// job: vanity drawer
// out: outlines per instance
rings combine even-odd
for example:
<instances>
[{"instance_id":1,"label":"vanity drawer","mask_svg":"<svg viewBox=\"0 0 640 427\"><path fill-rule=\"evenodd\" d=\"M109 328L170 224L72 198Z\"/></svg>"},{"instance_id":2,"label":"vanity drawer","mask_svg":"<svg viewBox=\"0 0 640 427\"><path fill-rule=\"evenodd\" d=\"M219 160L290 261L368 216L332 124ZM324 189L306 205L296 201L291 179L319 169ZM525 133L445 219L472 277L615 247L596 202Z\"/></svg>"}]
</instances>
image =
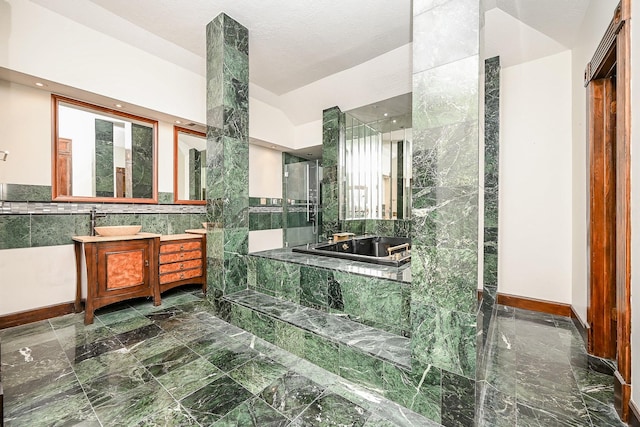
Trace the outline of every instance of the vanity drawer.
<instances>
[{"instance_id":1,"label":"vanity drawer","mask_svg":"<svg viewBox=\"0 0 640 427\"><path fill-rule=\"evenodd\" d=\"M197 277L202 276L202 268L197 268L195 269L180 271L172 273L162 274L159 277L160 285L179 281Z\"/></svg>"},{"instance_id":2,"label":"vanity drawer","mask_svg":"<svg viewBox=\"0 0 640 427\"><path fill-rule=\"evenodd\" d=\"M159 270L160 274L162 274L190 269L202 267L202 259L196 259L188 261L171 263L167 264L160 265Z\"/></svg>"},{"instance_id":3,"label":"vanity drawer","mask_svg":"<svg viewBox=\"0 0 640 427\"><path fill-rule=\"evenodd\" d=\"M162 264L172 263L181 261L185 261L195 259L202 259L202 253L199 249L195 251L181 252L165 254L160 255L159 259L159 263Z\"/></svg>"},{"instance_id":4,"label":"vanity drawer","mask_svg":"<svg viewBox=\"0 0 640 427\"><path fill-rule=\"evenodd\" d=\"M166 243L162 243L160 249L160 253L163 254L167 253L184 251L197 250L201 250L201 241L190 241L188 242Z\"/></svg>"}]
</instances>

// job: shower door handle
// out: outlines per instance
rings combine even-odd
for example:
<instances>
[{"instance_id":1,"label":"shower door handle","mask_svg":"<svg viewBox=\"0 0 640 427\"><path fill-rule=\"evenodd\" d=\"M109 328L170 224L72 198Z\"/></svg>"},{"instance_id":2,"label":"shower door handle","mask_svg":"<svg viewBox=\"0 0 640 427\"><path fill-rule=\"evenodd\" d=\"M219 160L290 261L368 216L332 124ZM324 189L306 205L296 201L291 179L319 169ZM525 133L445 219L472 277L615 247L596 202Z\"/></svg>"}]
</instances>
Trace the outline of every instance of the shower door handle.
<instances>
[{"instance_id":1,"label":"shower door handle","mask_svg":"<svg viewBox=\"0 0 640 427\"><path fill-rule=\"evenodd\" d=\"M310 176L310 168L309 164L306 164L306 198L307 210L306 208L307 214L307 222L311 222L310 201L310 184L309 180Z\"/></svg>"}]
</instances>

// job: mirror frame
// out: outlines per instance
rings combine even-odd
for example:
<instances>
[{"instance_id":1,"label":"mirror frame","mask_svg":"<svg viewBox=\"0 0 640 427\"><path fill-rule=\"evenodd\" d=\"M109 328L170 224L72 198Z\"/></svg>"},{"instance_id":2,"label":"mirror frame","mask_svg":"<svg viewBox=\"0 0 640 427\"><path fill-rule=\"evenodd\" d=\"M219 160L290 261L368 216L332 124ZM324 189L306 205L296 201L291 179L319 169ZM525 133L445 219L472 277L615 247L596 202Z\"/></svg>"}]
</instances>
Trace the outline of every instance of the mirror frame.
<instances>
[{"instance_id":1,"label":"mirror frame","mask_svg":"<svg viewBox=\"0 0 640 427\"><path fill-rule=\"evenodd\" d=\"M98 202L113 203L135 203L158 204L158 121L151 119L104 107L70 98L52 94L52 169L52 201ZM59 119L58 107L61 102L96 111L113 115L127 119L147 123L153 128L153 155L152 198L105 197L89 196L76 196L60 195L57 186L58 162L56 161L58 156L58 146L57 141L58 137Z\"/></svg>"},{"instance_id":2,"label":"mirror frame","mask_svg":"<svg viewBox=\"0 0 640 427\"><path fill-rule=\"evenodd\" d=\"M178 142L179 132L202 137L206 139L206 133L192 129L190 129L174 125L174 147L173 158L174 162L173 173L173 180L174 202L176 204L201 205L206 205L206 200L197 200L179 199L178 192Z\"/></svg>"}]
</instances>

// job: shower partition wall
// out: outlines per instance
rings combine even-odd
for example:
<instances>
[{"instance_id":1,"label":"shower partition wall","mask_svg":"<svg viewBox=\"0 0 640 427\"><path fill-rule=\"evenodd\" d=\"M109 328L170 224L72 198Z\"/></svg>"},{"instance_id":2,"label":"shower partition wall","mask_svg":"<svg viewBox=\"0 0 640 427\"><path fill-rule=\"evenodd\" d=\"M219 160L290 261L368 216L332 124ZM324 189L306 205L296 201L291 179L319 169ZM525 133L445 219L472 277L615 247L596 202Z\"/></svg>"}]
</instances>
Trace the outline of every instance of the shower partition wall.
<instances>
[{"instance_id":1,"label":"shower partition wall","mask_svg":"<svg viewBox=\"0 0 640 427\"><path fill-rule=\"evenodd\" d=\"M318 243L318 239L321 217L320 182L322 178L322 169L319 160L285 164L284 170L285 210L286 214L285 223L285 248L309 243Z\"/></svg>"}]
</instances>

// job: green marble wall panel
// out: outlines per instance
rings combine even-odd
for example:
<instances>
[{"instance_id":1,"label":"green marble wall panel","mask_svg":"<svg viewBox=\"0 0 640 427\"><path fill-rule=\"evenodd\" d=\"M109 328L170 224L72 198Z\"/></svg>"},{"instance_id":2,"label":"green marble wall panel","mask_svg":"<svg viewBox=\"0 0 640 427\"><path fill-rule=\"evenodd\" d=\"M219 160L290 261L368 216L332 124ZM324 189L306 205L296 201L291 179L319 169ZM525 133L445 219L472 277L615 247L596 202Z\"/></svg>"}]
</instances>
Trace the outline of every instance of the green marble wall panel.
<instances>
[{"instance_id":1,"label":"green marble wall panel","mask_svg":"<svg viewBox=\"0 0 640 427\"><path fill-rule=\"evenodd\" d=\"M17 202L22 201L27 202L32 201L50 202L52 198L52 190L51 186L45 185L30 185L18 184L4 183L0 185L0 200L7 201L13 201Z\"/></svg>"},{"instance_id":2,"label":"green marble wall panel","mask_svg":"<svg viewBox=\"0 0 640 427\"><path fill-rule=\"evenodd\" d=\"M89 221L89 215L81 211L76 213L46 214L33 213L29 214L12 214L0 215L0 249L12 249L42 246L56 246L72 244L71 236L90 234ZM164 234L176 234L183 233L186 229L201 228L201 222L207 217L203 214L132 213L123 214L109 212L106 216L97 219L96 225L101 226L126 225L142 225L142 231Z\"/></svg>"},{"instance_id":3,"label":"green marble wall panel","mask_svg":"<svg viewBox=\"0 0 640 427\"><path fill-rule=\"evenodd\" d=\"M248 33L247 29L226 15L220 14L208 24L206 30L207 50L206 71L207 93L207 190L207 220L224 231L208 245L212 250L207 255L219 260L210 264L223 266L225 272L210 278L216 282L207 284L220 291L209 296L238 291L247 288L247 261L249 224L248 167L248 127L249 119L248 106L249 68ZM208 238L217 231L208 228Z\"/></svg>"},{"instance_id":4,"label":"green marble wall panel","mask_svg":"<svg viewBox=\"0 0 640 427\"><path fill-rule=\"evenodd\" d=\"M300 269L300 303L305 306L313 308L323 309L327 310L329 302L329 273L327 270L303 266Z\"/></svg>"},{"instance_id":5,"label":"green marble wall panel","mask_svg":"<svg viewBox=\"0 0 640 427\"><path fill-rule=\"evenodd\" d=\"M114 197L114 170L113 147L113 123L105 120L95 119L95 186L96 196L101 197Z\"/></svg>"},{"instance_id":6,"label":"green marble wall panel","mask_svg":"<svg viewBox=\"0 0 640 427\"><path fill-rule=\"evenodd\" d=\"M304 357L311 362L333 373L338 374L340 366L339 361L339 356L340 356L338 344L325 339L317 335L305 331L304 336Z\"/></svg>"},{"instance_id":7,"label":"green marble wall panel","mask_svg":"<svg viewBox=\"0 0 640 427\"><path fill-rule=\"evenodd\" d=\"M279 347L299 357L304 358L305 356L305 332L301 329L284 322L275 320L274 331L275 339L273 343Z\"/></svg>"},{"instance_id":8,"label":"green marble wall panel","mask_svg":"<svg viewBox=\"0 0 640 427\"><path fill-rule=\"evenodd\" d=\"M139 220L143 230L146 232L162 234L169 234L168 227L168 214L151 214L149 215L141 215Z\"/></svg>"},{"instance_id":9,"label":"green marble wall panel","mask_svg":"<svg viewBox=\"0 0 640 427\"><path fill-rule=\"evenodd\" d=\"M340 211L338 177L338 159L339 143L345 132L345 117L338 107L334 107L323 111L323 145L322 149L323 167L322 192L323 214L320 232L320 236L327 237L331 235L335 232L342 231L340 223Z\"/></svg>"},{"instance_id":10,"label":"green marble wall panel","mask_svg":"<svg viewBox=\"0 0 640 427\"><path fill-rule=\"evenodd\" d=\"M442 371L430 365L420 366L415 362L411 370L403 369L384 361L383 366L383 379L384 395L388 398L416 412L424 415L428 418L437 422L441 422L441 383Z\"/></svg>"},{"instance_id":11,"label":"green marble wall panel","mask_svg":"<svg viewBox=\"0 0 640 427\"><path fill-rule=\"evenodd\" d=\"M383 394L383 382L382 377L383 361L379 359L370 356L352 348L341 344L339 347L339 375L344 378L355 382L370 389L375 390Z\"/></svg>"},{"instance_id":12,"label":"green marble wall panel","mask_svg":"<svg viewBox=\"0 0 640 427\"><path fill-rule=\"evenodd\" d=\"M258 257L249 257L252 261L249 276L251 280L249 286L259 292L319 310L327 312L346 314L354 321L361 323L402 336L409 336L411 332L410 319L410 301L411 291L410 287L394 281L347 273L330 271L326 269Z\"/></svg>"},{"instance_id":13,"label":"green marble wall panel","mask_svg":"<svg viewBox=\"0 0 640 427\"><path fill-rule=\"evenodd\" d=\"M131 129L132 135L132 194L134 198L153 198L153 193L154 143L154 132L153 127L133 123Z\"/></svg>"},{"instance_id":14,"label":"green marble wall panel","mask_svg":"<svg viewBox=\"0 0 640 427\"><path fill-rule=\"evenodd\" d=\"M288 300L296 303L300 303L300 279L301 275L300 271L301 267L297 264L283 262L261 258L257 258L255 263L256 273L256 282L255 289L266 294Z\"/></svg>"},{"instance_id":15,"label":"green marble wall panel","mask_svg":"<svg viewBox=\"0 0 640 427\"><path fill-rule=\"evenodd\" d=\"M472 314L445 310L437 306L430 306L412 302L412 321L413 333L411 342L412 364L416 361L423 366L431 364L444 370L475 379L476 357L476 313Z\"/></svg>"},{"instance_id":16,"label":"green marble wall panel","mask_svg":"<svg viewBox=\"0 0 640 427\"><path fill-rule=\"evenodd\" d=\"M30 215L0 215L0 249L8 249L29 247L31 245L30 224Z\"/></svg>"},{"instance_id":17,"label":"green marble wall panel","mask_svg":"<svg viewBox=\"0 0 640 427\"><path fill-rule=\"evenodd\" d=\"M199 220L198 226L192 226L192 220L191 215L185 214L166 214L167 228L167 234L177 234L184 233L186 229L202 228L200 222L202 222L206 219Z\"/></svg>"},{"instance_id":18,"label":"green marble wall panel","mask_svg":"<svg viewBox=\"0 0 640 427\"><path fill-rule=\"evenodd\" d=\"M173 204L174 202L174 197L173 193L169 192L158 192L158 203L161 204Z\"/></svg>"},{"instance_id":19,"label":"green marble wall panel","mask_svg":"<svg viewBox=\"0 0 640 427\"><path fill-rule=\"evenodd\" d=\"M467 249L463 250L422 246L412 248L412 303L424 305L437 306L447 310L451 310L469 313L474 313L477 307L477 269L477 251Z\"/></svg>"},{"instance_id":20,"label":"green marble wall panel","mask_svg":"<svg viewBox=\"0 0 640 427\"><path fill-rule=\"evenodd\" d=\"M31 247L52 246L69 244L73 243L72 238L75 234L76 226L74 215L31 215Z\"/></svg>"},{"instance_id":21,"label":"green marble wall panel","mask_svg":"<svg viewBox=\"0 0 640 427\"><path fill-rule=\"evenodd\" d=\"M478 360L482 370L488 353L484 348L489 335L497 296L498 276L498 236L499 164L500 99L500 57L493 57L484 61L484 115L483 119L484 129L484 210L483 284L482 300L480 309L483 333L479 343Z\"/></svg>"},{"instance_id":22,"label":"green marble wall panel","mask_svg":"<svg viewBox=\"0 0 640 427\"><path fill-rule=\"evenodd\" d=\"M189 174L189 200L199 200L202 198L201 191L201 152L194 148L189 150L189 164L188 168Z\"/></svg>"},{"instance_id":23,"label":"green marble wall panel","mask_svg":"<svg viewBox=\"0 0 640 427\"><path fill-rule=\"evenodd\" d=\"M409 308L410 291L399 283L375 278L335 272L334 280L339 283L343 306L340 310L331 310L347 313L353 320L399 335L407 335L410 330Z\"/></svg>"}]
</instances>

